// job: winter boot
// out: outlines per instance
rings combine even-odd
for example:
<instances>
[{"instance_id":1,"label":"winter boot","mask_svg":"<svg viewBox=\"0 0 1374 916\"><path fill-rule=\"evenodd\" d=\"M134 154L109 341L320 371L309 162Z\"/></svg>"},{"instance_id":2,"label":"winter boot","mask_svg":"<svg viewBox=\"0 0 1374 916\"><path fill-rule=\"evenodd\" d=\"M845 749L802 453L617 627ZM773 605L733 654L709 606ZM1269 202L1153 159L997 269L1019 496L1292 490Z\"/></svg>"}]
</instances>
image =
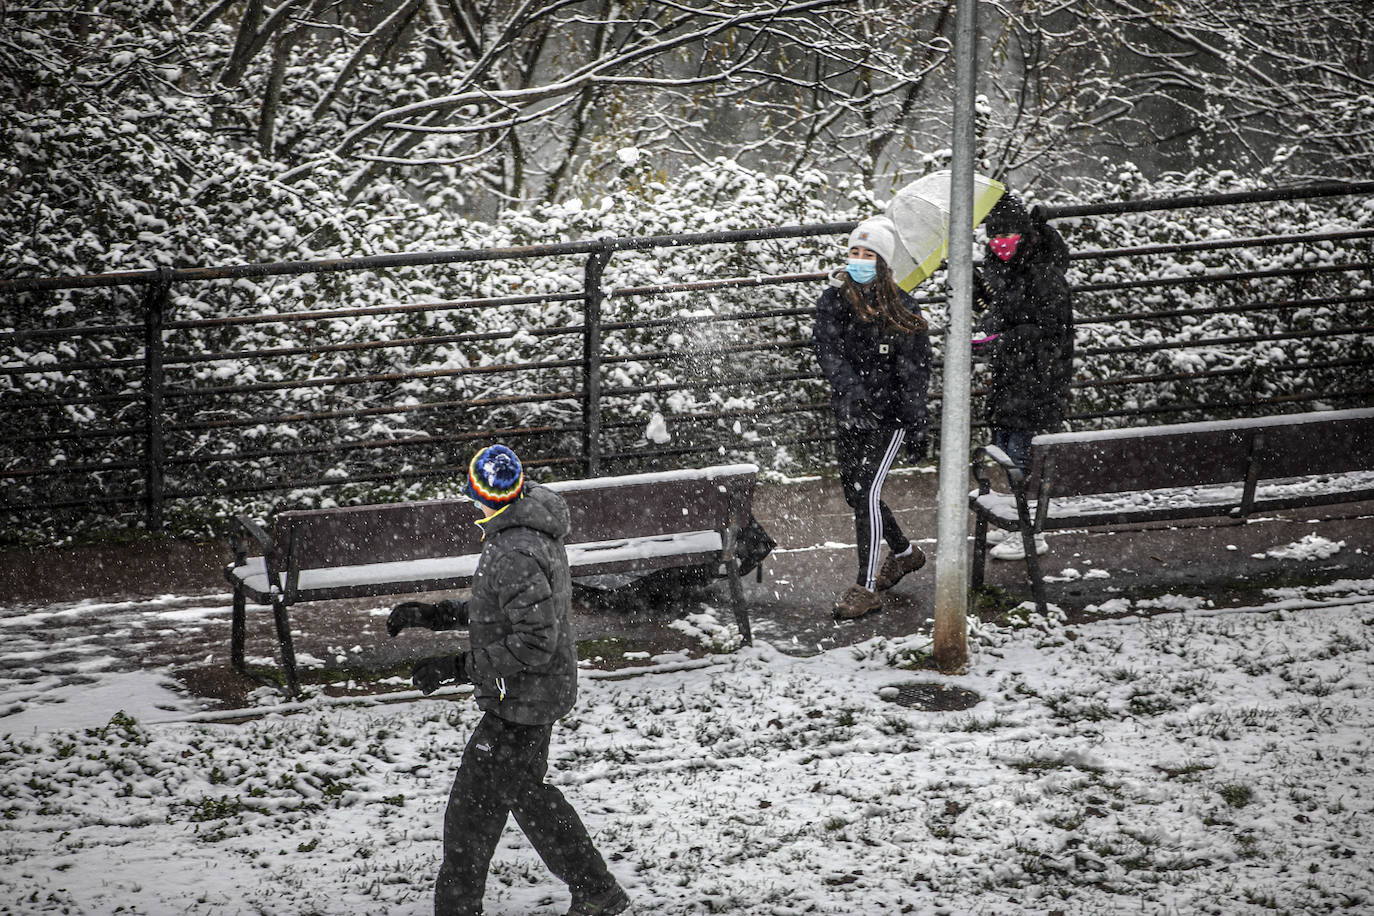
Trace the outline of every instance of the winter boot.
<instances>
[{"instance_id":1,"label":"winter boot","mask_svg":"<svg viewBox=\"0 0 1374 916\"><path fill-rule=\"evenodd\" d=\"M920 548L912 544L910 553L904 556L900 556L889 552L882 565L875 581L875 591L884 591L890 589L909 573L918 570L926 564L926 556Z\"/></svg>"},{"instance_id":2,"label":"winter boot","mask_svg":"<svg viewBox=\"0 0 1374 916\"><path fill-rule=\"evenodd\" d=\"M1001 543L989 550L989 556L995 559L1004 560L1025 560L1025 553L1023 540L1019 532L1013 532ZM1034 537L1035 550L1037 555L1042 555L1048 552L1048 545L1043 534L1036 533Z\"/></svg>"},{"instance_id":3,"label":"winter boot","mask_svg":"<svg viewBox=\"0 0 1374 916\"><path fill-rule=\"evenodd\" d=\"M566 916L610 916L624 912L630 905L630 901L624 890L617 884L613 884L610 888L600 893L583 896L574 891L572 904Z\"/></svg>"},{"instance_id":4,"label":"winter boot","mask_svg":"<svg viewBox=\"0 0 1374 916\"><path fill-rule=\"evenodd\" d=\"M836 620L857 619L882 607L881 599L873 592L860 585L856 584L849 587L840 598L833 610L833 615Z\"/></svg>"}]
</instances>

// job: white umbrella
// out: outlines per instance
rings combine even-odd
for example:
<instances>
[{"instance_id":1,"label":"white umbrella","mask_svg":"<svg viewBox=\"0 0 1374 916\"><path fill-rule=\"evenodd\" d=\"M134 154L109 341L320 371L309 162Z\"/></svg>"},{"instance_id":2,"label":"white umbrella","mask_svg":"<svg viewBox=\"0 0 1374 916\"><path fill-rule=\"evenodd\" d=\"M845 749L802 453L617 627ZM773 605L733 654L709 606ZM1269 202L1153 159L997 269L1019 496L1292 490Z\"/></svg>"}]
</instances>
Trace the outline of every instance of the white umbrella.
<instances>
[{"instance_id":1,"label":"white umbrella","mask_svg":"<svg viewBox=\"0 0 1374 916\"><path fill-rule=\"evenodd\" d=\"M899 242L891 267L900 287L909 292L934 273L947 256L949 233L950 189L950 170L941 170L926 175L900 189L886 207L886 214L895 224ZM1006 190L1005 186L994 179L974 174L974 226L981 222Z\"/></svg>"}]
</instances>

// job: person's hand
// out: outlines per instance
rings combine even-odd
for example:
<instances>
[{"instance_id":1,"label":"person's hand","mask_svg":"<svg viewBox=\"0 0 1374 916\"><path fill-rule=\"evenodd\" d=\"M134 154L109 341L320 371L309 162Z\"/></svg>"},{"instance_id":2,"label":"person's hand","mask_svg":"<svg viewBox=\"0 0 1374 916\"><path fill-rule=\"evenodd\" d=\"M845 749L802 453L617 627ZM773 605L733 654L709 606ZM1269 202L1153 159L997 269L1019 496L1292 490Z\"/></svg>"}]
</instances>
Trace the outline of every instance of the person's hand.
<instances>
[{"instance_id":1,"label":"person's hand","mask_svg":"<svg viewBox=\"0 0 1374 916\"><path fill-rule=\"evenodd\" d=\"M465 669L465 664L462 656L449 656L447 657L423 659L415 663L412 670L412 683L425 695L432 694L443 682L459 680Z\"/></svg>"},{"instance_id":2,"label":"person's hand","mask_svg":"<svg viewBox=\"0 0 1374 916\"><path fill-rule=\"evenodd\" d=\"M925 459L927 451L927 436L923 435L912 435L905 439L904 446L909 457L912 461L918 462Z\"/></svg>"},{"instance_id":3,"label":"person's hand","mask_svg":"<svg viewBox=\"0 0 1374 916\"><path fill-rule=\"evenodd\" d=\"M404 629L411 627L422 627L432 630L448 630L467 625L469 619L467 603L445 599L435 604L417 601L407 601L397 605L390 613L387 623L387 632L393 638Z\"/></svg>"},{"instance_id":4,"label":"person's hand","mask_svg":"<svg viewBox=\"0 0 1374 916\"><path fill-rule=\"evenodd\" d=\"M419 626L427 626L427 622L437 610L432 604L416 601L406 601L394 607L388 617L386 628L389 636L394 637L407 628Z\"/></svg>"}]
</instances>

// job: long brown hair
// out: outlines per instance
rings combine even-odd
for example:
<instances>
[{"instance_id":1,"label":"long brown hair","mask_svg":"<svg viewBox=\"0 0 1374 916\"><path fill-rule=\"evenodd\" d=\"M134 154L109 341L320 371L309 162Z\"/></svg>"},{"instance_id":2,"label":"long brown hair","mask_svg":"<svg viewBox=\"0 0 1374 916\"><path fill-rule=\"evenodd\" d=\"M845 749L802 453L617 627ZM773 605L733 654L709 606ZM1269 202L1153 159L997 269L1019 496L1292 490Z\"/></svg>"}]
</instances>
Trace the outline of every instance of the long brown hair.
<instances>
[{"instance_id":1,"label":"long brown hair","mask_svg":"<svg viewBox=\"0 0 1374 916\"><path fill-rule=\"evenodd\" d=\"M879 321L885 329L910 334L928 331L928 322L920 313L909 310L901 301L901 292L896 283L894 275L884 259L880 255L876 259L876 275L874 280L862 288L844 271L843 294L858 318L865 322Z\"/></svg>"}]
</instances>

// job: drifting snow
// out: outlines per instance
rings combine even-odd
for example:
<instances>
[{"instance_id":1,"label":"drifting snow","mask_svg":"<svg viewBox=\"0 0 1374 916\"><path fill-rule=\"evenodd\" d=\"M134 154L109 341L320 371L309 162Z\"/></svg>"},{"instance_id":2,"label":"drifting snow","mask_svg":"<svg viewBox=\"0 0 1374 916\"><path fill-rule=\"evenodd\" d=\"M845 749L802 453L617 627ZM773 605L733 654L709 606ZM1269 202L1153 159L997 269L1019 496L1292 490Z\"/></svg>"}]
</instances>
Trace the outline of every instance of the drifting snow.
<instances>
[{"instance_id":1,"label":"drifting snow","mask_svg":"<svg viewBox=\"0 0 1374 916\"><path fill-rule=\"evenodd\" d=\"M916 712L883 700L895 684L935 677L906 670L929 637L873 641L807 658L786 657L766 645L692 662L663 658L660 673L586 673L578 707L555 731L550 775L581 811L641 914L957 913L1325 911L1374 905L1374 787L1370 767L1373 582L1348 582L1342 588L1286 589L1250 613L1207 609L1200 599L1170 595L1183 612L1105 620L1065 629L1057 612L1015 631L978 626L970 673L947 682L981 693L984 701L965 713ZM86 690L89 700L119 698L127 710L99 727L52 722L36 735L37 706L0 753L0 913L72 912L428 913L447 790L465 739L479 716L464 693L357 707L322 698L260 711L244 724L180 721L112 678L94 677ZM486 897L488 914L560 914L569 900L513 828L497 852ZM714 645L729 628L707 613L684 623ZM1118 611L1145 610L1145 603L1122 601Z\"/></svg>"}]
</instances>

